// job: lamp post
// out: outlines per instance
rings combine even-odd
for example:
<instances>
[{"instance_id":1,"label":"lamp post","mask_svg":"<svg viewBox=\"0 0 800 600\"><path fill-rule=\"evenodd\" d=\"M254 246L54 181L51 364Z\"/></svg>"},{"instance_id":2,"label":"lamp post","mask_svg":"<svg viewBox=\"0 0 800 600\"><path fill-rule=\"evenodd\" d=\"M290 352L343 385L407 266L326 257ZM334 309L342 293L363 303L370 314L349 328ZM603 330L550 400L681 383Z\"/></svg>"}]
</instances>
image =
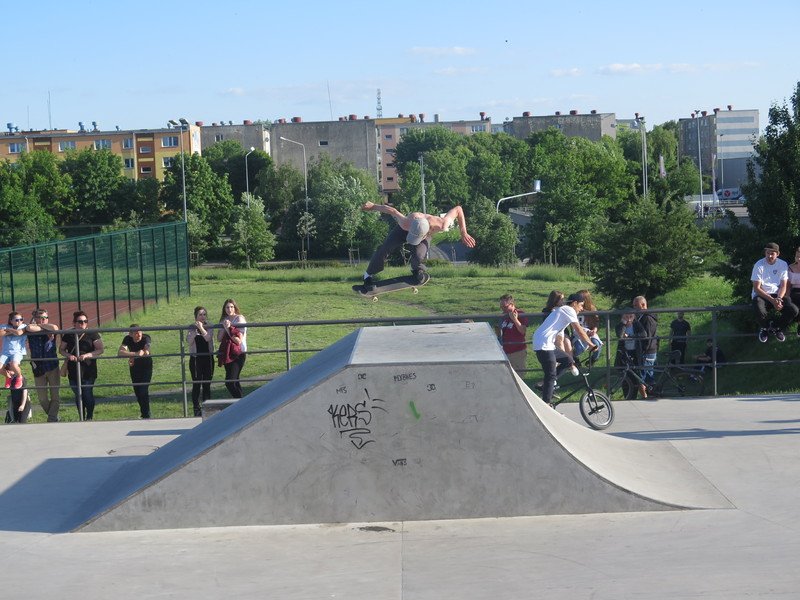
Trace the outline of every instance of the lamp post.
<instances>
[{"instance_id":1,"label":"lamp post","mask_svg":"<svg viewBox=\"0 0 800 600\"><path fill-rule=\"evenodd\" d=\"M180 127L180 150L181 162L182 184L183 208L183 219L185 223L188 223L187 207L186 184L185 172L184 149L183 134L185 129L189 124L185 118L180 118L178 123L174 120L169 120L168 123L174 127Z\"/></svg>"},{"instance_id":2,"label":"lamp post","mask_svg":"<svg viewBox=\"0 0 800 600\"><path fill-rule=\"evenodd\" d=\"M642 115L641 118L637 112L635 120L639 123L642 145L641 157L642 163L642 184L643 196L647 196L648 192L648 183L647 144L645 118Z\"/></svg>"},{"instance_id":3,"label":"lamp post","mask_svg":"<svg viewBox=\"0 0 800 600\"><path fill-rule=\"evenodd\" d=\"M695 112L697 136L698 156L698 163L700 187L700 199L701 215L705 218L705 210L703 193L702 170L701 153L700 130L700 110L696 108Z\"/></svg>"},{"instance_id":4,"label":"lamp post","mask_svg":"<svg viewBox=\"0 0 800 600\"><path fill-rule=\"evenodd\" d=\"M308 193L307 166L306 153L304 144L281 136L280 137L281 140L295 144L301 146L303 154L304 175L305 197L305 212L308 213L308 206L309 202ZM309 235L307 232L306 249L308 251L310 242Z\"/></svg>"},{"instance_id":5,"label":"lamp post","mask_svg":"<svg viewBox=\"0 0 800 600\"><path fill-rule=\"evenodd\" d=\"M248 158L251 153L256 150L251 145L249 152L246 153L245 158L246 183L247 203L248 209L250 206L250 200L249 181Z\"/></svg>"},{"instance_id":6,"label":"lamp post","mask_svg":"<svg viewBox=\"0 0 800 600\"><path fill-rule=\"evenodd\" d=\"M501 198L497 201L496 210L498 214L499 212L500 203L506 200L518 198L526 196L533 195L537 194L541 192L541 181L537 179L533 184L533 191Z\"/></svg>"}]
</instances>

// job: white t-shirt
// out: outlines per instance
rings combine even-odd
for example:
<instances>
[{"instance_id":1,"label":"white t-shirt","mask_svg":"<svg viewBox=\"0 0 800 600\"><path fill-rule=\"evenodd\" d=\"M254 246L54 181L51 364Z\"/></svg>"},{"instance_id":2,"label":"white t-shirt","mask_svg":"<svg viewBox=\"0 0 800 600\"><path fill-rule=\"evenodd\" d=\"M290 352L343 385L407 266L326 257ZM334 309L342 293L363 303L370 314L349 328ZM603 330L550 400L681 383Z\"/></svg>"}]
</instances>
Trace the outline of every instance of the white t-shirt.
<instances>
[{"instance_id":1,"label":"white t-shirt","mask_svg":"<svg viewBox=\"0 0 800 600\"><path fill-rule=\"evenodd\" d=\"M765 257L758 261L754 265L751 277L751 282L761 281L761 289L768 294L776 294L782 282L788 280L788 264L781 259L777 259L773 265L769 265ZM751 299L756 297L755 289L751 293Z\"/></svg>"},{"instance_id":2,"label":"white t-shirt","mask_svg":"<svg viewBox=\"0 0 800 600\"><path fill-rule=\"evenodd\" d=\"M570 305L565 305L556 308L548 315L542 324L534 333L532 339L532 346L534 351L539 350L556 350L555 342L556 336L572 323L574 323L578 320L576 311Z\"/></svg>"}]
</instances>

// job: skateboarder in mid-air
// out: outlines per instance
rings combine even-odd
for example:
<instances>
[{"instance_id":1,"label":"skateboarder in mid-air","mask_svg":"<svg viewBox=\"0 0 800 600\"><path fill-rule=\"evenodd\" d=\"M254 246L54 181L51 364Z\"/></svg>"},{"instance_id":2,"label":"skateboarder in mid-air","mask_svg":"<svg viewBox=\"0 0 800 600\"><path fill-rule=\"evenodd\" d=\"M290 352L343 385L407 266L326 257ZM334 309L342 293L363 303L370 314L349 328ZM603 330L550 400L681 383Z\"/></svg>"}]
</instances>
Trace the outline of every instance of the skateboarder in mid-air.
<instances>
[{"instance_id":1,"label":"skateboarder in mid-air","mask_svg":"<svg viewBox=\"0 0 800 600\"><path fill-rule=\"evenodd\" d=\"M426 279L424 261L428 251L432 234L450 230L457 219L462 241L469 248L475 247L476 242L467 232L465 217L461 206L456 206L442 216L435 216L419 212L413 212L406 216L391 206L366 202L361 209L365 211L375 211L390 215L398 223L390 232L386 239L373 255L365 273L363 286L365 292L373 292L376 286L372 277L383 270L385 261L389 254L405 242L412 246L411 262L412 279L416 283L422 284Z\"/></svg>"}]
</instances>

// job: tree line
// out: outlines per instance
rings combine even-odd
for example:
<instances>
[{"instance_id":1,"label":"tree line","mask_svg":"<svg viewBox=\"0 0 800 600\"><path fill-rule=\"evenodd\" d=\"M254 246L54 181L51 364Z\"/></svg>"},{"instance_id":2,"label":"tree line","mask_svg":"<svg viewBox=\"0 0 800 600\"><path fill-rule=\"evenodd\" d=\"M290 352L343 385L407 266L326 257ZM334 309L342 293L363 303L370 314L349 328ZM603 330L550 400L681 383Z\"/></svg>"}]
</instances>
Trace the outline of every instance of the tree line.
<instances>
[{"instance_id":1,"label":"tree line","mask_svg":"<svg viewBox=\"0 0 800 600\"><path fill-rule=\"evenodd\" d=\"M729 214L730 228L713 230L697 220L683 199L696 189L699 173L690 158L677 156L677 124L672 120L647 132L647 195L643 195L641 132L635 129L618 129L616 140L606 136L599 141L564 136L557 128L535 133L523 141L502 133L464 136L440 127L408 130L395 150L400 189L388 200L403 213L422 209L423 179L427 213L438 213L462 204L477 244L467 257L482 265L506 265L525 259L533 263L574 265L593 278L596 288L621 304L640 293L652 297L680 287L690 278L713 269L736 284L743 297L749 288L749 269L766 241L775 241L790 249L800 241L800 83L789 104L772 106L765 135L759 139L744 188L752 225L744 226ZM268 153L253 151L245 162L245 151L237 141L224 141L184 158L190 246L199 253L228 259L241 266L275 258L295 259L310 248L310 256L342 258L352 249L368 255L383 239L391 223L359 208L365 201L382 202L374 175L324 156L309 163L307 192L302 172L289 165L276 166ZM152 179L132 181L122 175L122 159L107 150L72 151L61 161L49 152L22 153L17 163L0 163L0 207L6 227L0 229L0 245L9 246L54 239L62 226L102 223L113 229L183 218L183 183L180 155L174 157L162 183ZM512 224L507 211L525 204L531 222L521 230ZM541 193L495 206L498 199L530 191L535 179L541 180ZM459 238L456 231L440 234L434 242Z\"/></svg>"}]
</instances>

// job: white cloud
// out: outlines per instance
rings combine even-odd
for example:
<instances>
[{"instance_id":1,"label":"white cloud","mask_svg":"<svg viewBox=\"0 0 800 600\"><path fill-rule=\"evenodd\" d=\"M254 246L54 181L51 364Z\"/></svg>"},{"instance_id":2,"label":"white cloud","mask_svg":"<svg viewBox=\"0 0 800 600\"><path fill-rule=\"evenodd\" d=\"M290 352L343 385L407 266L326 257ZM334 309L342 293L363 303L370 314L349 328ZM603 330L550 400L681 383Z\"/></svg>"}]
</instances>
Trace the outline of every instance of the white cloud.
<instances>
[{"instance_id":1,"label":"white cloud","mask_svg":"<svg viewBox=\"0 0 800 600\"><path fill-rule=\"evenodd\" d=\"M234 96L238 96L240 97L246 94L244 88L238 87L233 87L227 89L222 92L223 95Z\"/></svg>"},{"instance_id":2,"label":"white cloud","mask_svg":"<svg viewBox=\"0 0 800 600\"><path fill-rule=\"evenodd\" d=\"M626 64L622 63L614 63L602 66L598 69L601 74L608 75L636 75L659 71L663 70L663 65L659 64L650 64L630 63Z\"/></svg>"},{"instance_id":3,"label":"white cloud","mask_svg":"<svg viewBox=\"0 0 800 600\"><path fill-rule=\"evenodd\" d=\"M563 69L552 69L550 72L551 76L559 78L562 77L577 77L583 75L583 71L575 66L571 68Z\"/></svg>"},{"instance_id":4,"label":"white cloud","mask_svg":"<svg viewBox=\"0 0 800 600\"><path fill-rule=\"evenodd\" d=\"M409 51L412 55L430 58L435 58L449 56L464 56L476 54L475 48L470 48L457 46L451 47L418 47L412 47Z\"/></svg>"},{"instance_id":5,"label":"white cloud","mask_svg":"<svg viewBox=\"0 0 800 600\"><path fill-rule=\"evenodd\" d=\"M434 74L445 76L450 76L465 75L479 73L483 73L487 71L487 69L483 67L470 67L460 68L452 66L434 70Z\"/></svg>"}]
</instances>

